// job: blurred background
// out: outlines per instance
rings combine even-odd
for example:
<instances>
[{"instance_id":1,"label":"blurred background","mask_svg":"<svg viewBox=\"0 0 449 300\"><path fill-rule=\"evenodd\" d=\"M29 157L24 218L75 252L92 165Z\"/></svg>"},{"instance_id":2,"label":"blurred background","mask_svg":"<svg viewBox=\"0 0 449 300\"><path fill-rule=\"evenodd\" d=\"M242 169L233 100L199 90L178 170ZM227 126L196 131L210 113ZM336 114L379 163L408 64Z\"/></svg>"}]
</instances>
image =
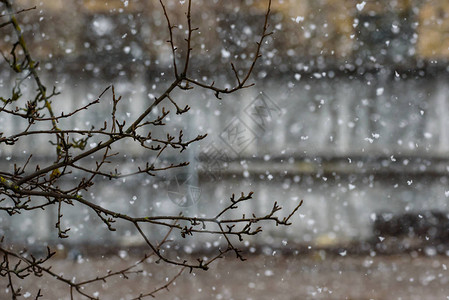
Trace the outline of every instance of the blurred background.
<instances>
[{"instance_id":1,"label":"blurred background","mask_svg":"<svg viewBox=\"0 0 449 300\"><path fill-rule=\"evenodd\" d=\"M449 3L444 0L355 1L351 0L274 0L269 22L273 33L262 47L263 56L251 76L255 86L217 100L213 93L196 88L172 95L182 106L188 104L193 108L183 116L170 115L168 125L172 133L182 130L189 138L206 132L209 136L180 155L174 152L164 158L167 163L188 160L192 163L181 171L128 181L98 181L88 196L100 204L131 214L176 214L213 215L233 193L255 191L255 200L243 208L260 215L270 210L274 201L279 202L288 213L303 199L304 204L289 227L268 227L262 235L250 238L244 245L248 251L270 255L275 251L294 254L315 250L322 262L324 250L342 257L352 253L374 256L378 253L436 256L449 254L448 176L449 172ZM37 9L18 17L47 86L56 86L62 93L53 101L57 110L67 112L93 100L112 83L123 98L120 109L121 119L132 120L173 80L167 25L158 1L70 1L56 0L39 2L16 0L18 8L37 5ZM194 38L190 76L221 86L232 86L236 82L229 62L241 69L248 69L261 32L267 3L260 0L206 1L194 0L192 11L193 24L200 28ZM0 215L0 235L7 235L30 246L43 242L81 250L106 244L125 249L144 245L130 226L111 234L89 211L76 208L65 212L64 226L71 226L70 239L61 244L54 229L57 215L53 210L20 216ZM52 162L49 140L41 137L24 140L19 147L0 147L0 167L7 170L25 159L32 148L34 159ZM61 125L65 128L85 128L95 124L101 126L109 116L110 103L108 99L79 117ZM179 55L183 55L186 1L166 1L173 24L179 25L174 32ZM115 164L129 170L149 159L148 154L125 143L118 146L121 153ZM188 253L207 251L213 242L202 236L178 241L178 247ZM8 92L16 80L3 60L0 64L0 90ZM0 125L7 135L26 125L6 116L0 116ZM0 36L0 49L8 54L13 32ZM156 237L165 234L156 228L152 234ZM35 89L29 81L28 95Z\"/></svg>"}]
</instances>

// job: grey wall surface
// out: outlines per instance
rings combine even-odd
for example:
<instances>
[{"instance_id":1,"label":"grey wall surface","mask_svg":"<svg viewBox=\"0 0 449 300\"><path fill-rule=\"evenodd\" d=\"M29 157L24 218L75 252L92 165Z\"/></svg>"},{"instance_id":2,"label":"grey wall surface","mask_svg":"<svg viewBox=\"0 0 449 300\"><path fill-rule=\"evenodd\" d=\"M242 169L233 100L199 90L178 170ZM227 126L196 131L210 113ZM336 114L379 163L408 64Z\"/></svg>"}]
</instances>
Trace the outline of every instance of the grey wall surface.
<instances>
[{"instance_id":1,"label":"grey wall surface","mask_svg":"<svg viewBox=\"0 0 449 300\"><path fill-rule=\"evenodd\" d=\"M370 239L373 235L372 226L376 213L387 211L398 213L429 210L447 211L448 196L449 148L449 92L448 75L444 72L435 76L407 76L393 71L367 76L338 76L332 73L292 74L264 80L254 87L226 97L219 102L211 93L195 90L174 93L173 98L192 107L191 112L180 117L171 113L168 125L175 132L183 129L187 138L208 132L208 137L179 157L172 152L167 159L173 161L184 159L192 161L191 166L178 173L171 172L147 179L139 178L125 182L101 181L86 196L97 202L133 215L184 213L214 215L224 204L232 193L255 191L255 198L243 210L264 215L276 200L285 208L285 214L303 199L304 203L290 228L268 227L264 235L251 239L252 243L269 244L284 241L322 245ZM91 240L118 242L124 244L139 243L132 228L126 227L116 233L107 233L104 225L97 221L94 213L76 206L64 210L65 225L73 227L70 232L73 243ZM57 233L53 231L57 212L48 209L44 212L10 217L1 212L1 233L13 234L16 239L27 238L30 243L36 240L56 240ZM138 115L162 87L163 83L153 90L143 79L139 81L124 81L116 84L116 92L123 97L120 116L127 121ZM101 93L107 83L99 81L82 79L74 85L72 79L58 85L63 92L55 102L57 109L67 112L87 103ZM14 147L0 147L0 169L11 169L14 163L21 163L32 150L35 162L48 162L51 158L48 138L28 138ZM60 126L86 128L95 123L100 125L110 116L110 94L106 94L99 105ZM116 165L129 170L137 169L135 161L144 162L152 156L129 143L122 143L116 149L123 153ZM188 177L181 192L188 201L187 206L176 202L171 195L173 178L183 173ZM10 134L22 126L10 117L1 116L0 125L5 134ZM206 237L198 236L194 243L198 247L206 247ZM199 194L189 199L189 185ZM149 228L157 236L164 235L156 228ZM160 129L156 129L155 134L166 134ZM166 108L174 110L167 102Z\"/></svg>"}]
</instances>

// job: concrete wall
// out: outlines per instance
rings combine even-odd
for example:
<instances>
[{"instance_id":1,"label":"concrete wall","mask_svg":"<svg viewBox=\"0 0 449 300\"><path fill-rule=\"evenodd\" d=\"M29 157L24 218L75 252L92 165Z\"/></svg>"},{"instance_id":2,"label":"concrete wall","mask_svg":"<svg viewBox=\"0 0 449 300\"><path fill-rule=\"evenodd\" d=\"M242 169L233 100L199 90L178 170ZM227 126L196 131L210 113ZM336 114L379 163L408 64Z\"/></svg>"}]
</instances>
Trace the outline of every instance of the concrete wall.
<instances>
[{"instance_id":1,"label":"concrete wall","mask_svg":"<svg viewBox=\"0 0 449 300\"><path fill-rule=\"evenodd\" d=\"M176 92L172 97L192 106L192 110L182 118L175 115L170 116L169 126L177 132L182 127L188 137L207 132L210 137L190 149L182 158L192 160L192 166L180 172L193 176L182 189L188 200L187 206L176 202L170 194L174 177L184 175L172 172L150 179L139 178L128 181L100 181L87 197L102 204L134 215L188 213L213 215L227 200L232 193L255 191L255 199L243 209L247 212L265 213L276 200L286 209L285 214L301 200L306 201L289 228L268 227L265 235L251 240L256 243L278 243L282 240L319 245L328 245L355 240L359 241L371 238L375 212L390 211L398 213L428 210L447 211L449 158L447 154L449 149L448 110L449 87L446 73L424 76L396 72L348 76L334 75L329 71L321 74L284 75L218 101L212 94L194 90L186 94ZM93 213L76 206L63 209L65 226L73 226L70 232L73 242L92 240L103 242L111 241L129 244L138 242L131 227L109 234ZM7 217L4 213L0 215L2 232L20 239L55 240L56 210ZM85 104L102 91L105 83L88 80L75 82L69 80L60 84L63 93L55 102L56 108L65 112ZM48 140L41 138L29 138L16 147L0 147L0 165L2 170L11 169L14 163L20 164L32 148L35 161L43 164L52 158ZM116 92L124 96L120 114L125 119L131 119L139 114L149 102L149 93L158 94L146 85L144 77L141 81L121 82L116 85ZM96 123L101 125L110 115L110 94L106 94L100 105L65 123L61 122L61 128L77 127L82 128ZM115 163L122 168L133 170L137 166L130 159L144 163L150 156L128 142L116 148L124 154ZM10 118L1 116L0 126L8 135L20 126ZM187 186L198 187L199 195L189 199ZM206 245L202 236L194 243L198 248ZM156 228L148 228L155 237L164 233ZM176 156L168 157L175 162Z\"/></svg>"}]
</instances>

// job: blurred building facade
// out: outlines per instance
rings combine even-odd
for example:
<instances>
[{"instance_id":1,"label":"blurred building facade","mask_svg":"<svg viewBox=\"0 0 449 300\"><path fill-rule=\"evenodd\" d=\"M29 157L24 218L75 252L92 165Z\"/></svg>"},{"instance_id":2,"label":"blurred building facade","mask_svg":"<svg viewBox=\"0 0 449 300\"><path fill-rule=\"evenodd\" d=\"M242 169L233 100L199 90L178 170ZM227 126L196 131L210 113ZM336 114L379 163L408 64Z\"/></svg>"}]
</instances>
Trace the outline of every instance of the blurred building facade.
<instances>
[{"instance_id":1,"label":"blurred building facade","mask_svg":"<svg viewBox=\"0 0 449 300\"><path fill-rule=\"evenodd\" d=\"M102 182L92 196L102 204L113 196L118 200L107 205L136 213L177 213L180 209L193 214L210 213L233 192L255 190L257 200L248 209L263 214L276 199L288 210L304 198L305 204L293 226L282 233L273 228L259 243L268 244L285 239L298 243L329 245L356 240L367 240L373 237L372 227L378 213L387 211L397 213L434 210L447 211L449 159L449 64L449 4L444 0L415 1L285 0L274 1L270 22L273 32L263 50L264 56L254 73L255 87L230 96L221 103L210 93L195 89L187 95L175 94L179 101L192 105L192 112L184 120L173 115L171 128L186 127L189 135L207 132L210 137L185 157L195 163L186 171L193 181L188 184L200 190L200 196L192 196L187 189L181 202L169 196L172 187L165 178L131 184ZM63 111L69 111L96 97L106 85L113 83L126 100L121 117L131 119L143 109L150 96L158 93L171 78L167 27L158 1L42 1L36 12L20 15L35 57L41 61L42 74L50 86L53 82L64 92L54 106ZM231 59L242 68L247 66L263 21L266 1L193 1L193 23L201 28L194 40L192 76L232 85ZM56 213L47 210L47 218L38 219L47 231L36 229L30 221L1 215L4 232L16 227L30 238L52 239ZM89 240L94 230L102 231L85 211L80 223L80 213L74 210L65 214L67 224L76 227L72 234L80 241ZM81 127L103 122L108 110L107 103L64 126ZM178 27L185 26L185 3L167 1L167 9ZM13 163L26 157L13 149L4 148L0 153L2 168L11 168ZM43 161L48 160L48 140L29 140L20 147L39 149ZM13 84L7 66L3 61L0 76L1 89L6 91ZM146 161L139 150L124 144L121 148L138 161ZM18 124L4 116L0 123L6 134L11 133ZM133 240L131 227L124 236L111 234L110 239L124 242ZM0 48L5 54L13 33L0 37ZM181 58L184 30L174 31ZM243 143L236 143L229 130L241 131ZM24 7L33 6L32 1L21 0L15 2ZM132 169L134 164L123 158L121 166ZM167 174L168 178L187 175Z\"/></svg>"},{"instance_id":2,"label":"blurred building facade","mask_svg":"<svg viewBox=\"0 0 449 300\"><path fill-rule=\"evenodd\" d=\"M295 61L313 58L329 63L353 62L357 65L368 64L379 67L384 62L393 65L411 66L422 60L447 60L449 53L449 23L448 19L449 4L442 0L419 1L415 0L375 1L336 0L301 0L273 1L270 25L275 34L274 39L269 43L277 58L289 62L286 57L294 57ZM26 24L24 28L33 42L35 56L45 60L50 53L54 58L60 56L67 59L118 52L138 58L144 56L153 60L167 55L167 33L165 19L158 1L135 0L131 1L118 0L110 1L88 0L67 2L60 0L41 2L37 8L39 12L24 14L21 21ZM202 28L194 42L204 46L197 48L197 53L215 59L220 56L222 47L235 52L251 45L243 42L249 35L254 36L260 32L261 17L265 14L267 0L231 1L198 1L193 1L193 22ZM185 5L177 1L166 1L166 5L174 24L185 24ZM17 7L33 7L34 1L20 0L16 1ZM5 35L0 41L3 46L10 41L11 36ZM182 30L174 30L175 36L182 40ZM123 45L133 46L131 52L124 51ZM232 39L241 43L232 45Z\"/></svg>"}]
</instances>

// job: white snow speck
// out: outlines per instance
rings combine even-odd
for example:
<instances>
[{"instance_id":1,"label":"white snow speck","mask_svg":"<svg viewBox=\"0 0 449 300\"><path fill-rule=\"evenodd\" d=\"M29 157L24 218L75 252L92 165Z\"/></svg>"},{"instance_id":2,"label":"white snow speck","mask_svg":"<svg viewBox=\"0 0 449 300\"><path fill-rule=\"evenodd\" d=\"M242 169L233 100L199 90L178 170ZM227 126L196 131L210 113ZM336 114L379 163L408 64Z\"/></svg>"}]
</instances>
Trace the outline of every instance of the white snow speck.
<instances>
[{"instance_id":1,"label":"white snow speck","mask_svg":"<svg viewBox=\"0 0 449 300\"><path fill-rule=\"evenodd\" d=\"M366 2L364 1L360 2L362 3L358 3L357 2L356 7L358 11L362 11L366 4Z\"/></svg>"},{"instance_id":2,"label":"white snow speck","mask_svg":"<svg viewBox=\"0 0 449 300\"><path fill-rule=\"evenodd\" d=\"M377 88L376 93L377 96L379 96L383 94L384 92L384 88Z\"/></svg>"},{"instance_id":3,"label":"white snow speck","mask_svg":"<svg viewBox=\"0 0 449 300\"><path fill-rule=\"evenodd\" d=\"M101 36L105 35L110 33L114 27L114 25L111 20L105 17L96 17L92 24L94 32L98 35Z\"/></svg>"},{"instance_id":4,"label":"white snow speck","mask_svg":"<svg viewBox=\"0 0 449 300\"><path fill-rule=\"evenodd\" d=\"M300 16L295 17L297 18L292 18L293 21L297 23L302 22L304 19L304 17Z\"/></svg>"},{"instance_id":5,"label":"white snow speck","mask_svg":"<svg viewBox=\"0 0 449 300\"><path fill-rule=\"evenodd\" d=\"M225 49L222 49L221 52L222 57L225 58L229 58L231 54L230 52Z\"/></svg>"},{"instance_id":6,"label":"white snow speck","mask_svg":"<svg viewBox=\"0 0 449 300\"><path fill-rule=\"evenodd\" d=\"M119 256L120 258L125 259L128 255L127 251L123 250L120 250L119 252Z\"/></svg>"},{"instance_id":7,"label":"white snow speck","mask_svg":"<svg viewBox=\"0 0 449 300\"><path fill-rule=\"evenodd\" d=\"M392 24L392 32L397 34L398 32L399 34L400 29L398 25L396 24Z\"/></svg>"}]
</instances>

